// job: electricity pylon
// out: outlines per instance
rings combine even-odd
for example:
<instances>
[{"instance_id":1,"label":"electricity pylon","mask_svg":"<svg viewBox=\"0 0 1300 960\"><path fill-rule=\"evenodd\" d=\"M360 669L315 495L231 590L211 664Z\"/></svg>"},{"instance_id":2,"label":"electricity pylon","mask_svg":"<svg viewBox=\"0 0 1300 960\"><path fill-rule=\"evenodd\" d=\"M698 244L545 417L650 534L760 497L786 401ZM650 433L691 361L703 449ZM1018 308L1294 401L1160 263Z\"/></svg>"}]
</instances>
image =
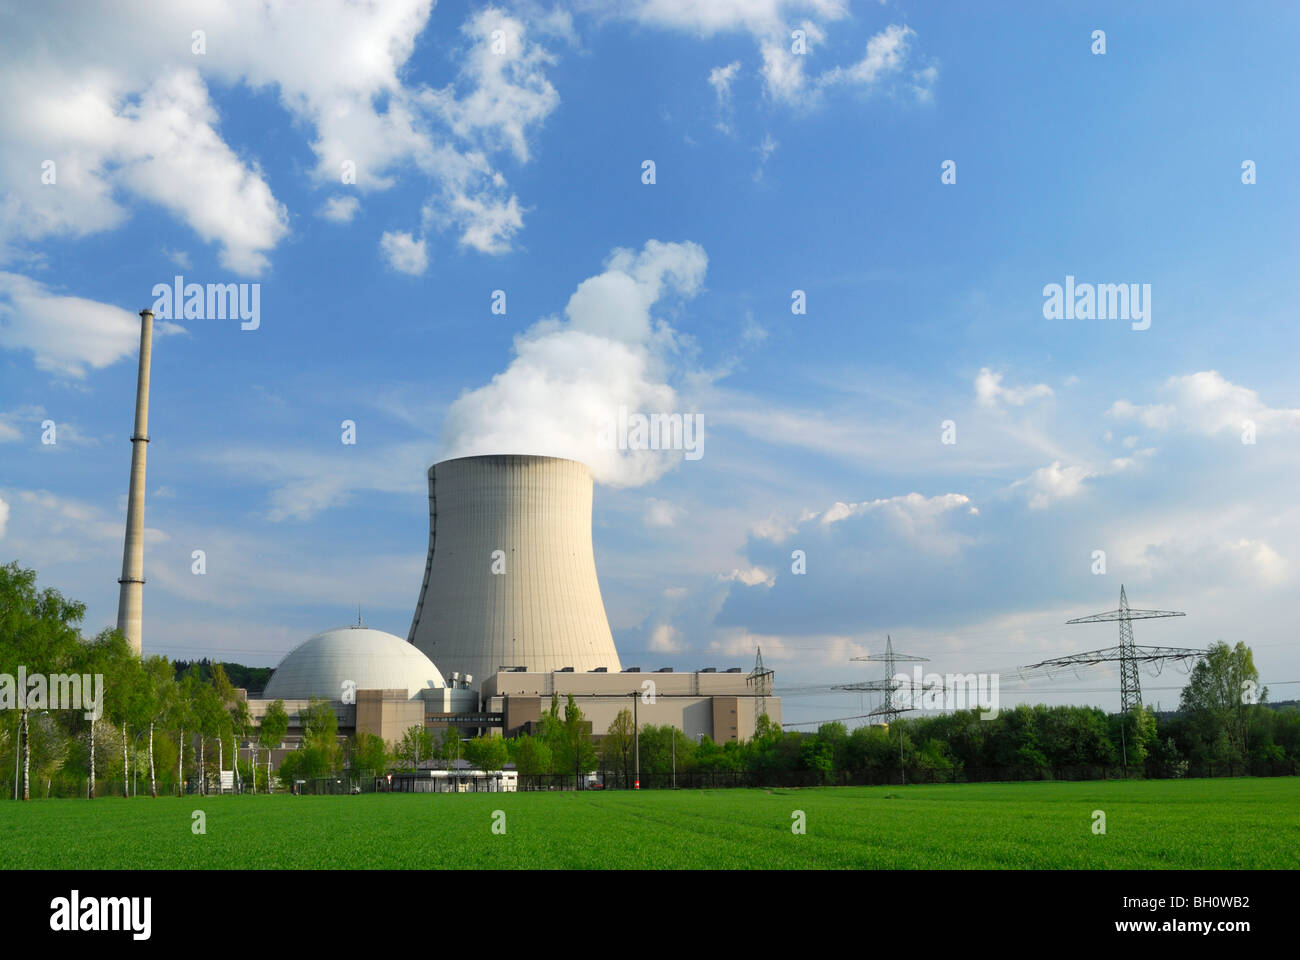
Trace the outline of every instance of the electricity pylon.
<instances>
[{"instance_id":1,"label":"electricity pylon","mask_svg":"<svg viewBox=\"0 0 1300 960\"><path fill-rule=\"evenodd\" d=\"M747 685L755 687L759 700L759 708L758 715L766 715L765 698L771 691L772 678L774 671L765 668L761 655L761 647L757 647L756 665L747 678Z\"/></svg>"},{"instance_id":2,"label":"electricity pylon","mask_svg":"<svg viewBox=\"0 0 1300 960\"><path fill-rule=\"evenodd\" d=\"M1118 646L1044 661L1020 668L1021 676L1027 671L1040 671L1050 676L1056 669L1118 661L1121 668L1121 710L1126 713L1133 707L1142 705L1139 677L1138 663L1154 663L1157 673L1166 661L1185 661L1202 657L1205 651L1190 648L1135 646L1131 620L1186 616L1183 612L1129 609L1125 589L1122 584L1119 609L1067 621L1072 624L1119 621L1120 642Z\"/></svg>"},{"instance_id":3,"label":"electricity pylon","mask_svg":"<svg viewBox=\"0 0 1300 960\"><path fill-rule=\"evenodd\" d=\"M882 705L868 712L867 716L883 716L885 724L892 724L901 713L914 710L916 706L900 707L895 699L895 694L902 689L903 684L896 681L896 662L928 662L928 658L911 656L894 652L891 638L888 634L884 656L869 655L851 658L852 661L880 662L885 663L885 679L881 681L872 681L832 686L832 690L869 691L881 691L886 693ZM915 703L915 695L911 701Z\"/></svg>"}]
</instances>

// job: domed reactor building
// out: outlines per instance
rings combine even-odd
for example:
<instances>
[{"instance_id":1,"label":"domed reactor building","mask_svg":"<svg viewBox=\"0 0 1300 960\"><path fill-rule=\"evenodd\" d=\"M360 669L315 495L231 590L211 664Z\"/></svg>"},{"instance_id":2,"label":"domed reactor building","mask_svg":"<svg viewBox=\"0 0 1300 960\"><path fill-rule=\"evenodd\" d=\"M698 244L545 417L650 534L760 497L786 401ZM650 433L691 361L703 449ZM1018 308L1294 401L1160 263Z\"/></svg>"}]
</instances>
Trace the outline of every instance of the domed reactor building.
<instances>
[{"instance_id":1,"label":"domed reactor building","mask_svg":"<svg viewBox=\"0 0 1300 960\"><path fill-rule=\"evenodd\" d=\"M422 585L408 639L447 673L465 677L472 688L499 671L551 672L566 669L576 672L621 670L599 588L591 535L593 482L589 468L576 461L543 456L498 455L460 458L436 463L428 472L430 519L429 551Z\"/></svg>"}]
</instances>

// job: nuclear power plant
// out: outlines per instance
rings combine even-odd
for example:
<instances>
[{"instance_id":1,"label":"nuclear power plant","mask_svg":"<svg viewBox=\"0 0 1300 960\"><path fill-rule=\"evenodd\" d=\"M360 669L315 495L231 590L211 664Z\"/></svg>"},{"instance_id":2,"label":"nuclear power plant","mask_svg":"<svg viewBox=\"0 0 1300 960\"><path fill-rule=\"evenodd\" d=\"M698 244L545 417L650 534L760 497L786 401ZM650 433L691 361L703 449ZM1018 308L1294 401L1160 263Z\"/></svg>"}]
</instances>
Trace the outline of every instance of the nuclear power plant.
<instances>
[{"instance_id":1,"label":"nuclear power plant","mask_svg":"<svg viewBox=\"0 0 1300 960\"><path fill-rule=\"evenodd\" d=\"M274 699L283 699L292 725L284 748L291 749L299 732L299 714L314 696L332 700L341 732L364 731L393 742L414 724L441 733L449 728L510 736L533 731L553 699L575 696L598 739L635 697L639 722L677 726L691 737L708 736L719 742L749 739L762 713L779 724L781 700L772 696L770 671L756 677L738 667L680 672L661 666L652 672L623 666L613 641L599 585L592 539L593 478L586 464L548 456L503 454L457 458L437 463L428 471L429 549L408 640L358 626L337 628L309 639L284 657L261 696L249 700L252 715L259 718Z\"/></svg>"},{"instance_id":2,"label":"nuclear power plant","mask_svg":"<svg viewBox=\"0 0 1300 960\"><path fill-rule=\"evenodd\" d=\"M575 696L598 739L618 714L636 702L639 723L675 725L691 737L709 736L716 741L749 739L761 714L780 724L780 699L772 696L770 671L713 668L677 673L670 666L643 673L640 667L624 667L616 650L599 585L592 536L594 483L589 467L575 460L533 455L501 454L456 458L437 463L428 470L429 547L416 605L406 639L356 624L328 630L304 641L281 660L265 689L249 695L250 714L259 720L273 701L283 701L291 724L280 755L300 742L303 715L314 698L331 702L341 734L366 731L394 743L412 727L510 736L532 731L553 698ZM153 314L141 310L141 343L118 626L137 654L142 652L145 477Z\"/></svg>"}]
</instances>

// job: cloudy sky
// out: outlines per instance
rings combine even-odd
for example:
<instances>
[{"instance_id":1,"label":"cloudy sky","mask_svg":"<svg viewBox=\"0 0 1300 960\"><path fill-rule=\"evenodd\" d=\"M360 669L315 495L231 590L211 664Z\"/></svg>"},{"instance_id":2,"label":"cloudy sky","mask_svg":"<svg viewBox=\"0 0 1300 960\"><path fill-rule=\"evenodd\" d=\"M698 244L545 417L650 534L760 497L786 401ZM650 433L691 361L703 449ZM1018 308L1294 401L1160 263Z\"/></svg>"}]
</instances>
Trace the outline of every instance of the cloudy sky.
<instances>
[{"instance_id":1,"label":"cloudy sky","mask_svg":"<svg viewBox=\"0 0 1300 960\"><path fill-rule=\"evenodd\" d=\"M795 722L859 715L863 698L823 689L880 673L848 658L880 650L886 634L939 671L1002 672L1004 701L1118 703L1117 674L1100 669L1020 686L1015 666L1118 642L1114 625L1064 626L1064 620L1116 607L1122 582L1133 606L1187 611L1187 618L1137 624L1138 643L1185 646L1245 640L1276 700L1300 693L1295 615L1300 583L1300 317L1296 8L1263 3L1250 18L1217 6L1099 4L1050 14L1028 2L996 17L954 4L788 0L468 3L143 3L110 13L9 1L0 6L0 556L86 603L89 630L115 622L139 321L157 283L258 283L259 323L179 315L157 321L153 362L144 643L151 652L269 664L308 635L355 618L405 637L420 585L427 539L426 467L449 454L550 453L589 461L597 478L594 539L605 602L625 665L750 667L760 644ZM594 448L591 420L619 407L702 415L702 457ZM1048 316L1044 287L1137 283L1150 326L1118 316ZM1173 703L1184 677L1175 669L1143 678L1148 702ZM205 551L207 574L192 574L192 551Z\"/></svg>"}]
</instances>

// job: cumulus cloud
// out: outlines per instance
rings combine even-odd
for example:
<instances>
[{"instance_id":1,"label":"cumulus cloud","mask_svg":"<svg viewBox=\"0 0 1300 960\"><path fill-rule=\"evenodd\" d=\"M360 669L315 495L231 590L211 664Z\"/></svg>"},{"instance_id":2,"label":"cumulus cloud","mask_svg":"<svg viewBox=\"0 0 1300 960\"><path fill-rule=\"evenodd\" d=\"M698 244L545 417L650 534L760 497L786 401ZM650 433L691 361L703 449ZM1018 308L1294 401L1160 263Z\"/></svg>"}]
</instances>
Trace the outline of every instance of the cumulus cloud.
<instances>
[{"instance_id":1,"label":"cumulus cloud","mask_svg":"<svg viewBox=\"0 0 1300 960\"><path fill-rule=\"evenodd\" d=\"M773 586L775 582L775 577L773 573L759 566L754 566L742 569L734 569L728 574L721 578L726 581L738 582L746 586L754 586L763 585L769 587Z\"/></svg>"},{"instance_id":2,"label":"cumulus cloud","mask_svg":"<svg viewBox=\"0 0 1300 960\"><path fill-rule=\"evenodd\" d=\"M357 197L349 195L335 195L328 198L317 213L324 219L334 222L345 223L350 222L360 210L360 202Z\"/></svg>"},{"instance_id":3,"label":"cumulus cloud","mask_svg":"<svg viewBox=\"0 0 1300 960\"><path fill-rule=\"evenodd\" d=\"M10 510L9 505L3 498L0 498L0 538L4 537L6 532L9 514Z\"/></svg>"},{"instance_id":4,"label":"cumulus cloud","mask_svg":"<svg viewBox=\"0 0 1300 960\"><path fill-rule=\"evenodd\" d=\"M390 188L399 169L417 169L434 185L424 216L458 231L460 243L488 253L503 252L522 225L523 209L492 161L497 152L524 163L530 156L529 135L558 105L559 97L544 72L556 60L533 37L574 37L569 15L532 9L511 15L489 6L472 14L461 27L466 41L459 78L442 91L408 84L403 74L432 12L432 0L395 0L381 4L328 0L307 4L274 0L235 0L215 7L200 0L172 0L109 10L56 0L40 9L10 11L0 43L0 235L1 247L53 236L79 237L115 228L127 218L133 199L158 203L219 249L220 263L239 274L255 275L266 269L269 254L288 233L288 215L253 157L224 140L208 84L273 92L300 129L309 132L316 182L335 185L350 172L358 192ZM346 223L357 204L336 197L326 201L320 215ZM148 50L148 56L120 56L122 50Z\"/></svg>"},{"instance_id":5,"label":"cumulus cloud","mask_svg":"<svg viewBox=\"0 0 1300 960\"><path fill-rule=\"evenodd\" d=\"M381 236L380 247L385 259L391 268L400 272L418 276L426 271L428 261L425 240L422 238L417 241L407 232L386 232Z\"/></svg>"},{"instance_id":6,"label":"cumulus cloud","mask_svg":"<svg viewBox=\"0 0 1300 960\"><path fill-rule=\"evenodd\" d=\"M1161 391L1170 401L1137 406L1126 400L1116 401L1107 412L1113 418L1137 421L1153 429L1176 430L1210 436L1223 432L1241 432L1248 420L1262 432L1300 429L1300 409L1268 407L1256 391L1229 381L1214 369L1170 378L1162 386Z\"/></svg>"},{"instance_id":7,"label":"cumulus cloud","mask_svg":"<svg viewBox=\"0 0 1300 960\"><path fill-rule=\"evenodd\" d=\"M1003 374L994 372L983 366L976 377L974 384L978 404L985 407L996 407L1000 403L1017 406L1022 406L1032 400L1042 397L1052 397L1054 393L1050 386L1042 383L1026 387L1002 387Z\"/></svg>"},{"instance_id":8,"label":"cumulus cloud","mask_svg":"<svg viewBox=\"0 0 1300 960\"><path fill-rule=\"evenodd\" d=\"M681 652L683 645L679 639L677 630L669 624L659 624L652 632L649 642L649 649L654 652L673 653Z\"/></svg>"},{"instance_id":9,"label":"cumulus cloud","mask_svg":"<svg viewBox=\"0 0 1300 960\"><path fill-rule=\"evenodd\" d=\"M1036 470L1028 477L1015 483L1012 487L1024 487L1027 491L1029 508L1035 510L1044 509L1057 501L1074 497L1083 491L1085 481L1098 475L1085 467L1077 465L1062 467L1060 460Z\"/></svg>"},{"instance_id":10,"label":"cumulus cloud","mask_svg":"<svg viewBox=\"0 0 1300 960\"><path fill-rule=\"evenodd\" d=\"M462 394L449 409L443 430L445 458L505 452L569 457L589 464L597 481L614 486L637 486L655 480L682 458L681 450L619 450L607 443L607 427L620 413L682 413L676 389L668 383L678 338L670 325L654 317L651 310L666 297L691 298L701 289L708 261L704 249L693 243L666 243L650 239L639 253L626 249L614 249L602 273L581 282L568 301L564 318L548 317L515 338L513 362L486 385Z\"/></svg>"},{"instance_id":11,"label":"cumulus cloud","mask_svg":"<svg viewBox=\"0 0 1300 960\"><path fill-rule=\"evenodd\" d=\"M908 43L915 33L911 28L894 24L869 39L862 59L847 67L837 67L823 74L820 81L823 85L845 84L871 87L883 76L898 71L906 58Z\"/></svg>"},{"instance_id":12,"label":"cumulus cloud","mask_svg":"<svg viewBox=\"0 0 1300 960\"><path fill-rule=\"evenodd\" d=\"M140 318L130 311L92 300L53 293L40 283L15 274L0 273L0 348L32 351L37 368L71 378L83 378L89 368L103 368L137 351L140 337ZM171 322L155 319L154 336L183 332L183 328Z\"/></svg>"}]
</instances>

